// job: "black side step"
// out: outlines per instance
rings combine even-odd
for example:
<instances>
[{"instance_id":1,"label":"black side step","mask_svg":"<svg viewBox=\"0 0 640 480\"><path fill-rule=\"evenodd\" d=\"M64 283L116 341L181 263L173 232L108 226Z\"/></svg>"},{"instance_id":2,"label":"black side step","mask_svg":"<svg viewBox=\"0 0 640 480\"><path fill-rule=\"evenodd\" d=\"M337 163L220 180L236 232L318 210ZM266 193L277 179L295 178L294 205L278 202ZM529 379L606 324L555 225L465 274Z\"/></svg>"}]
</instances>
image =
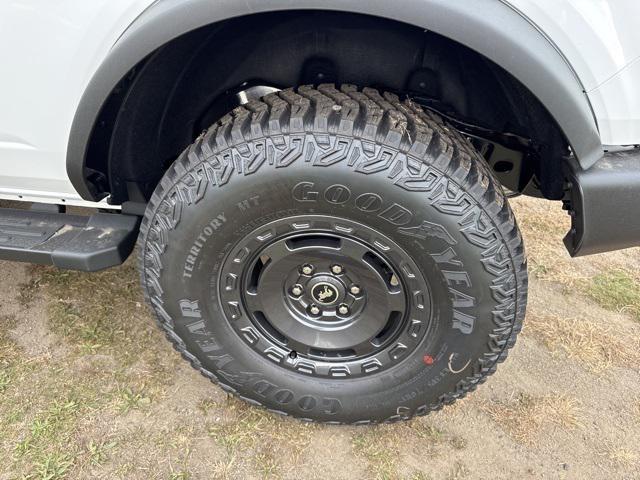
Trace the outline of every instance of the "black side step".
<instances>
[{"instance_id":1,"label":"black side step","mask_svg":"<svg viewBox=\"0 0 640 480\"><path fill-rule=\"evenodd\" d=\"M137 237L140 219L136 216L113 213L98 213L88 216L71 215L62 213L50 213L37 211L0 208L0 259L50 265L66 269L89 271L96 271L123 263L132 251Z\"/></svg>"}]
</instances>

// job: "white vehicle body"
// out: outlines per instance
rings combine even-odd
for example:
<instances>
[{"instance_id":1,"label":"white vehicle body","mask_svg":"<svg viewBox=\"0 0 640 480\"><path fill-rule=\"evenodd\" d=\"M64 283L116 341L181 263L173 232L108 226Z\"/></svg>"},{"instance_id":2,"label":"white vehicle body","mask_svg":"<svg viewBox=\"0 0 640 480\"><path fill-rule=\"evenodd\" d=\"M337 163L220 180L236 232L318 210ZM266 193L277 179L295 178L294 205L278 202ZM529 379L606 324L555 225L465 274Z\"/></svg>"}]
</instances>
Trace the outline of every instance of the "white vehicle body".
<instances>
[{"instance_id":1,"label":"white vehicle body","mask_svg":"<svg viewBox=\"0 0 640 480\"><path fill-rule=\"evenodd\" d=\"M67 145L74 118L85 89L104 60L138 17L155 3L151 0L92 0L81 2L66 0L13 0L0 3L0 57L2 61L0 83L0 198L80 205L96 205L81 198L68 177L66 166ZM561 53L576 74L590 102L603 145L640 144L640 28L640 3L635 0L509 0L510 6L536 26ZM259 0L248 0L249 10L260 10ZM211 8L222 2L212 1ZM499 0L482 0L492 4Z\"/></svg>"}]
</instances>

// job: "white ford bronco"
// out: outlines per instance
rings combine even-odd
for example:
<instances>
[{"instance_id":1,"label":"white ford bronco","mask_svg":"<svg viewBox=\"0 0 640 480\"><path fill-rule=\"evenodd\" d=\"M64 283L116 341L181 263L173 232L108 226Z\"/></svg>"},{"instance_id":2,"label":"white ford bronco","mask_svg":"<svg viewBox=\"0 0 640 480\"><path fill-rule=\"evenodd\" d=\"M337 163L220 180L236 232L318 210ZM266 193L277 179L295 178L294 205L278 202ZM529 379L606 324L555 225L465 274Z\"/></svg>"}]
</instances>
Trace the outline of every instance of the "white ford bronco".
<instances>
[{"instance_id":1,"label":"white ford bronco","mask_svg":"<svg viewBox=\"0 0 640 480\"><path fill-rule=\"evenodd\" d=\"M142 285L152 309L170 341L194 367L228 391L273 411L320 422L359 424L407 419L443 407L475 389L503 361L521 329L527 298L526 255L508 198L521 193L559 202L573 220L564 242L571 255L590 254L640 245L640 1L624 0L88 0L80 2L23 0L0 2L0 199L29 202L22 208L0 208L0 258L91 271L119 265L137 248ZM91 214L67 213L67 206L89 207Z\"/></svg>"}]
</instances>

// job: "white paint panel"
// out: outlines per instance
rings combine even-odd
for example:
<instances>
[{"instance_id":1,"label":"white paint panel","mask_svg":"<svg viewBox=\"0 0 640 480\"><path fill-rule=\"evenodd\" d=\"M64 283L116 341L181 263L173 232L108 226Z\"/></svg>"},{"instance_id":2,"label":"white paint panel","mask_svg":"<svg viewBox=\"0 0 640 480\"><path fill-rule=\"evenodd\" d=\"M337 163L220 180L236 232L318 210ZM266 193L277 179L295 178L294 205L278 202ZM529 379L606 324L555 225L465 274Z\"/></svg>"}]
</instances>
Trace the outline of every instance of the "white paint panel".
<instances>
[{"instance_id":1,"label":"white paint panel","mask_svg":"<svg viewBox=\"0 0 640 480\"><path fill-rule=\"evenodd\" d=\"M640 56L640 1L636 0L509 0L510 3L525 15L547 35L563 54L577 73L587 92L597 87L634 60Z\"/></svg>"},{"instance_id":2,"label":"white paint panel","mask_svg":"<svg viewBox=\"0 0 640 480\"><path fill-rule=\"evenodd\" d=\"M608 145L640 144L640 97L638 93L640 86L640 0L509 0L510 4L516 7L544 32L565 56L579 77L591 101L603 144Z\"/></svg>"},{"instance_id":3,"label":"white paint panel","mask_svg":"<svg viewBox=\"0 0 640 480\"><path fill-rule=\"evenodd\" d=\"M81 97L89 81L114 44L126 29L153 1L146 0L0 0L0 155L0 198L14 197L19 191L23 196L57 203L62 199L74 203L81 200L68 179L66 171L66 149L72 121ZM640 0L511 0L510 2L534 23L556 44L574 68L590 96L605 144L640 143L640 101L637 90L640 85L640 62L631 63L640 58Z\"/></svg>"},{"instance_id":4,"label":"white paint panel","mask_svg":"<svg viewBox=\"0 0 640 480\"><path fill-rule=\"evenodd\" d=\"M606 145L625 145L640 144L640 59L636 59L632 64L597 88L588 93L597 114L602 142Z\"/></svg>"},{"instance_id":5,"label":"white paint panel","mask_svg":"<svg viewBox=\"0 0 640 480\"><path fill-rule=\"evenodd\" d=\"M0 192L19 190L27 196L41 196L43 192L51 192L54 198L79 199L66 174L66 152L71 124L82 94L93 74L121 34L152 1L147 0L1 0L0 5L0 146Z\"/></svg>"}]
</instances>

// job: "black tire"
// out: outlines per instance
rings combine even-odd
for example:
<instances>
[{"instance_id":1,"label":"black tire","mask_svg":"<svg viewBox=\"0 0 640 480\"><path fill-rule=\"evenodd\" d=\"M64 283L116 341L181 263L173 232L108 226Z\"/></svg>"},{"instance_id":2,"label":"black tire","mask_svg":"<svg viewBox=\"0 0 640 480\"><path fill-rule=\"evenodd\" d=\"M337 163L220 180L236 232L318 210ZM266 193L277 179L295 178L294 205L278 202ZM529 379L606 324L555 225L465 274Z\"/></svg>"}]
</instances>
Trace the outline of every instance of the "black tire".
<instances>
[{"instance_id":1,"label":"black tire","mask_svg":"<svg viewBox=\"0 0 640 480\"><path fill-rule=\"evenodd\" d=\"M336 423L365 423L394 421L428 413L462 397L493 372L515 342L525 313L527 284L526 262L521 235L499 184L469 142L436 115L394 95L350 86L287 89L233 110L202 135L174 163L155 190L142 223L139 245L142 284L148 299L170 341L193 366L226 390L258 406L308 420ZM389 323L406 344L377 335L370 361L365 349L347 348L344 353L312 348L287 356L287 332L272 332L275 317L264 324L248 298L250 282L260 282L262 272L257 255L283 235L292 235L295 229L308 230L312 242L338 242L335 253L350 266L347 247L354 241L355 261L371 255L363 269L376 267L389 290L363 285L373 293L359 304L349 296L351 309L400 302ZM282 291L262 287L260 303L286 304L296 312L319 298L314 289L306 303L289 297L288 285ZM331 252L320 246L301 250L288 246L281 251L323 259ZM324 295L346 295L337 281ZM254 273L235 275L246 264ZM360 330L370 325L358 319Z\"/></svg>"}]
</instances>

